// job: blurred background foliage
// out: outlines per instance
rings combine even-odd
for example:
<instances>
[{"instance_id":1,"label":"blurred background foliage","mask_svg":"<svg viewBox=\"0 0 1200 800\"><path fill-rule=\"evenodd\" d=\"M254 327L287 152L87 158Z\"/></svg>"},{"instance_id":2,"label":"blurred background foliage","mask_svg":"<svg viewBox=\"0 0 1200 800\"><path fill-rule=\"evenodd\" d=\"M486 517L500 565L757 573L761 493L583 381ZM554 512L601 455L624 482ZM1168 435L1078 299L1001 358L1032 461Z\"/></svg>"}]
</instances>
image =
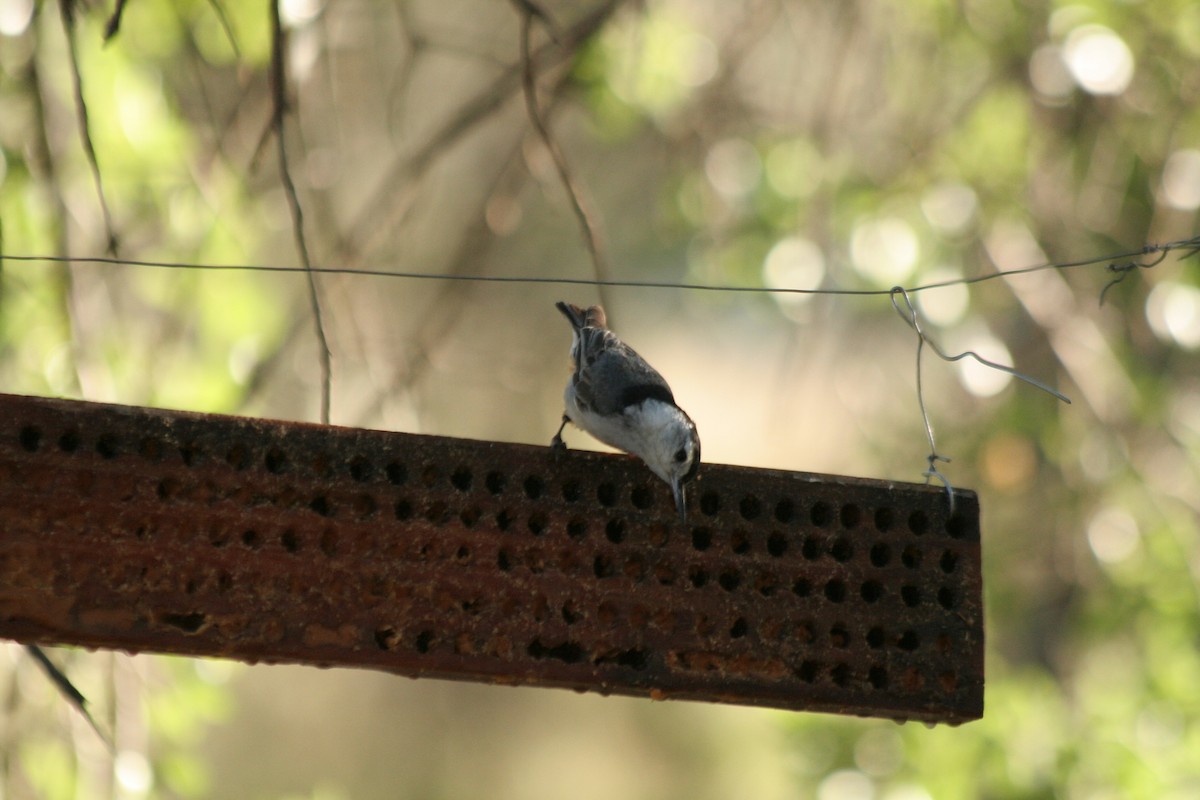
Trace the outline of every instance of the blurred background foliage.
<instances>
[{"instance_id":1,"label":"blurred background foliage","mask_svg":"<svg viewBox=\"0 0 1200 800\"><path fill-rule=\"evenodd\" d=\"M1200 541L1200 372L1200 279L1195 262L1173 256L1100 294L1113 276L1100 266L1030 274L914 295L927 328L950 352L970 348L1063 389L1072 406L974 364L925 362L926 399L951 481L981 492L989 635L987 710L984 720L955 728L403 680L371 674L55 651L116 737L111 754L70 714L15 645L0 657L0 797L504 797L1095 798L1190 798L1200 795ZM1200 196L1200 3L1000 0L596 0L546 3L559 43L535 27L541 107L600 221L613 277L796 288L887 289L1124 252L1195 235ZM269 4L184 0L131 2L106 43L112 3L0 0L0 236L5 255L105 255L200 264L298 264L272 136ZM285 141L317 264L440 274L594 277L594 270L550 158L529 125L520 91L519 11L503 0L282 0L290 108ZM613 325L665 372L702 431L709 461L919 481L927 450L915 393L915 339L885 298L605 289ZM298 419L316 418L320 375L303 276L7 261L0 272L0 386L4 391ZM551 302L597 300L582 289L324 276L318 281L333 357L335 423L542 444L557 427L567 336ZM73 42L111 231L82 145L68 42Z\"/></svg>"}]
</instances>

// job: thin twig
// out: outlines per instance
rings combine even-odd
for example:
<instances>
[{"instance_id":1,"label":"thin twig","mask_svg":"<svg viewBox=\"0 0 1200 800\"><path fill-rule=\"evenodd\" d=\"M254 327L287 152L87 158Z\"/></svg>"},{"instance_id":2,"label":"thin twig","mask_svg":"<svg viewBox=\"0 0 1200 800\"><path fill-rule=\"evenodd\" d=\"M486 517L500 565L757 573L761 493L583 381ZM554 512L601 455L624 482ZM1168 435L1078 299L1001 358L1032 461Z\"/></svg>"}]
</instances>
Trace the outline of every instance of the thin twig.
<instances>
[{"instance_id":1,"label":"thin twig","mask_svg":"<svg viewBox=\"0 0 1200 800\"><path fill-rule=\"evenodd\" d=\"M49 658L38 645L26 645L27 651L41 668L62 696L85 720L105 745L110 752L115 752L111 739L101 729L88 708L86 698L74 685L70 680Z\"/></svg>"},{"instance_id":2,"label":"thin twig","mask_svg":"<svg viewBox=\"0 0 1200 800\"><path fill-rule=\"evenodd\" d=\"M536 20L544 25L554 43L561 44L562 40L562 35L554 20L545 9L532 0L510 0L524 19L530 21ZM523 64L529 64L529 59L523 58Z\"/></svg>"},{"instance_id":3,"label":"thin twig","mask_svg":"<svg viewBox=\"0 0 1200 800\"><path fill-rule=\"evenodd\" d=\"M389 135L393 140L400 139L397 118L402 122L405 115L408 91L419 55L426 45L426 40L417 34L413 22L411 5L407 3L400 3L395 6L395 13L399 16L400 33L404 46L401 53L399 66L391 71L393 76L388 91L388 103L387 122Z\"/></svg>"},{"instance_id":4,"label":"thin twig","mask_svg":"<svg viewBox=\"0 0 1200 800\"><path fill-rule=\"evenodd\" d=\"M405 397L434 364L433 354L441 344L453 338L454 329L464 318L463 309L469 302L468 292L472 283L442 283L413 318L406 340L412 344L404 355L404 366L398 368L386 385L373 389L370 401L358 409L356 417L370 419L379 414L388 398ZM497 241L484 213L471 212L464 217L471 221L457 238L454 252L447 261L446 274L465 275L476 269ZM518 184L527 179L528 173L520 167L520 141L514 143L500 170L490 181L482 202L486 205L486 198L500 194L516 195Z\"/></svg>"},{"instance_id":5,"label":"thin twig","mask_svg":"<svg viewBox=\"0 0 1200 800\"><path fill-rule=\"evenodd\" d=\"M39 58L30 58L24 76L32 106L33 118L32 135L27 139L32 172L46 189L53 209L47 225L55 251L65 258L69 250L67 223L68 215L58 168L50 142L50 127L42 84ZM61 325L62 337L69 345L65 350L71 383L69 390L82 393L82 379L79 366L81 343L84 339L79 330L75 315L72 311L74 299L74 276L70 260L62 262L62 270L56 270L50 280L57 314L56 322Z\"/></svg>"},{"instance_id":6,"label":"thin twig","mask_svg":"<svg viewBox=\"0 0 1200 800\"><path fill-rule=\"evenodd\" d=\"M103 37L105 44L109 41L118 33L126 6L128 0L117 0L114 10L106 24Z\"/></svg>"},{"instance_id":7,"label":"thin twig","mask_svg":"<svg viewBox=\"0 0 1200 800\"><path fill-rule=\"evenodd\" d=\"M321 423L330 424L331 387L332 381L331 355L326 334L316 278L305 237L303 211L290 172L285 143L284 121L287 108L286 93L286 72L284 64L284 37L278 0L268 0L271 8L272 40L271 67L272 87L272 126L276 141L280 173L291 215L294 238L307 277L310 303L318 341L321 370Z\"/></svg>"},{"instance_id":8,"label":"thin twig","mask_svg":"<svg viewBox=\"0 0 1200 800\"><path fill-rule=\"evenodd\" d=\"M209 5L213 9L218 21L230 44L236 61L239 62L242 60L241 51L235 34L230 21L223 6L221 4L219 0L208 0Z\"/></svg>"},{"instance_id":9,"label":"thin twig","mask_svg":"<svg viewBox=\"0 0 1200 800\"><path fill-rule=\"evenodd\" d=\"M603 245L595 215L586 202L582 188L578 184L563 151L549 129L538 104L536 79L537 72L531 44L533 23L537 20L542 22L550 33L553 40L558 41L560 37L551 19L544 10L530 0L511 0L521 15L521 36L520 51L522 67L522 85L527 114L531 124L551 157L579 224L585 247L591 258L597 280L607 279L609 273ZM600 292L601 304L608 310L611 306L601 287Z\"/></svg>"},{"instance_id":10,"label":"thin twig","mask_svg":"<svg viewBox=\"0 0 1200 800\"><path fill-rule=\"evenodd\" d=\"M84 97L79 56L74 36L75 20L75 0L60 0L59 7L66 38L67 47L71 68L74 96L82 143L92 176L102 215L107 238L106 251L115 256L119 253L118 240L103 187L101 172L91 133L87 105Z\"/></svg>"},{"instance_id":11,"label":"thin twig","mask_svg":"<svg viewBox=\"0 0 1200 800\"><path fill-rule=\"evenodd\" d=\"M396 229L396 218L409 204L411 187L432 168L440 156L451 150L463 137L504 107L511 95L521 87L522 66L518 64L507 69L436 130L407 158L397 161L377 183L377 187L362 205L363 210L352 224L350 231L339 238L336 252L339 260L355 261L372 246L384 233ZM608 0L561 32L562 46L550 44L538 49L534 56L537 61L547 66L565 60L602 28L625 0Z\"/></svg>"}]
</instances>

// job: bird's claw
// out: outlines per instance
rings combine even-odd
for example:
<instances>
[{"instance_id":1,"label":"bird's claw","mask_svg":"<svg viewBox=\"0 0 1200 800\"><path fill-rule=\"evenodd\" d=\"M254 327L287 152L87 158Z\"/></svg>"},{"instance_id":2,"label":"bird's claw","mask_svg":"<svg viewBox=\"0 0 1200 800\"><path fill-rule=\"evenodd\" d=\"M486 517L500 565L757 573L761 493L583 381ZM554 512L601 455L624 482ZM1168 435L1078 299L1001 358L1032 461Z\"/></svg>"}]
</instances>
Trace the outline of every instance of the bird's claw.
<instances>
[{"instance_id":1,"label":"bird's claw","mask_svg":"<svg viewBox=\"0 0 1200 800\"><path fill-rule=\"evenodd\" d=\"M552 439L550 446L551 451L553 456L557 458L561 453L568 449L562 437L562 433L568 421L570 421L568 416L564 414L561 422L560 427Z\"/></svg>"}]
</instances>

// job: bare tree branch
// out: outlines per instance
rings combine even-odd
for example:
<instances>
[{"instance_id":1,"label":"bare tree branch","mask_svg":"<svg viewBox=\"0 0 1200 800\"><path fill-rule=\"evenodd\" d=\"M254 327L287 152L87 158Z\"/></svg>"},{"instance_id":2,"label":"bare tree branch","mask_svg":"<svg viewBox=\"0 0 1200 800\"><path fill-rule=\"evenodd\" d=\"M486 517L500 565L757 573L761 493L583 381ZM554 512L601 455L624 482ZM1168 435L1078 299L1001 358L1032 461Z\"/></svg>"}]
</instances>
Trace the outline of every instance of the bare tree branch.
<instances>
[{"instance_id":1,"label":"bare tree branch","mask_svg":"<svg viewBox=\"0 0 1200 800\"><path fill-rule=\"evenodd\" d=\"M272 112L271 124L276 140L280 174L292 219L294 239L308 280L309 298L318 341L321 370L321 420L325 425L330 423L331 386L332 380L331 354L327 339L316 279L305 236L303 211L290 172L285 143L284 119L287 109L284 57L285 39L281 20L278 0L268 0L271 10L272 40L271 66Z\"/></svg>"},{"instance_id":2,"label":"bare tree branch","mask_svg":"<svg viewBox=\"0 0 1200 800\"><path fill-rule=\"evenodd\" d=\"M222 29L230 43L236 61L240 62L242 59L240 47L232 26L223 6L219 0L208 0L210 6L213 10Z\"/></svg>"},{"instance_id":3,"label":"bare tree branch","mask_svg":"<svg viewBox=\"0 0 1200 800\"><path fill-rule=\"evenodd\" d=\"M577 182L561 148L553 137L538 105L536 80L537 72L531 44L533 23L536 19L544 23L554 40L558 38L554 25L544 10L529 0L511 0L521 14L521 41L520 46L523 91L527 112L530 122L552 159L579 224L585 247L591 257L596 278L601 281L610 277L596 215L585 200L582 188ZM611 305L602 287L599 292L602 305L608 309Z\"/></svg>"},{"instance_id":4,"label":"bare tree branch","mask_svg":"<svg viewBox=\"0 0 1200 800\"><path fill-rule=\"evenodd\" d=\"M83 92L81 71L78 51L74 37L75 19L75 0L60 0L59 7L67 42L67 48L70 60L75 102L82 143L92 176L103 218L107 238L106 251L115 256L119 253L118 240L104 191L100 168L90 129L88 110Z\"/></svg>"},{"instance_id":5,"label":"bare tree branch","mask_svg":"<svg viewBox=\"0 0 1200 800\"><path fill-rule=\"evenodd\" d=\"M407 366L397 371L386 387L379 390L359 412L360 419L371 419L380 412L386 399L409 393L427 373L432 365L431 354L440 343L450 340L452 332L461 320L465 296L470 286L463 281L452 281L443 285L421 311L407 338L412 345L407 357ZM468 217L473 221L459 238L458 243L445 274L465 277L480 263L495 239L483 213L477 213ZM511 180L525 180L527 173L514 167L519 158L520 146L518 142L508 152L485 197L495 194L499 187Z\"/></svg>"},{"instance_id":6,"label":"bare tree branch","mask_svg":"<svg viewBox=\"0 0 1200 800\"><path fill-rule=\"evenodd\" d=\"M39 62L36 57L29 60L24 76L33 111L34 129L29 148L34 174L47 188L53 211L47 222L56 253L64 258L69 256L66 222L68 215L58 172L50 142L49 125L45 100L43 95ZM79 337L72 308L74 295L73 266L64 263L62 268L54 272L52 283L54 294L54 304L62 337L69 345L65 351L68 355L71 390L82 393L82 381L79 369Z\"/></svg>"},{"instance_id":7,"label":"bare tree branch","mask_svg":"<svg viewBox=\"0 0 1200 800\"><path fill-rule=\"evenodd\" d=\"M112 39L119 31L120 26L126 6L128 0L117 0L114 10L106 24L103 38L106 43Z\"/></svg>"},{"instance_id":8,"label":"bare tree branch","mask_svg":"<svg viewBox=\"0 0 1200 800\"><path fill-rule=\"evenodd\" d=\"M506 70L472 100L465 103L457 114L446 122L410 157L402 160L391 168L363 207L363 211L348 233L340 238L337 248L338 260L352 261L369 252L377 236L394 228L397 216L402 216L411 203L411 195L404 189L428 172L439 157L479 124L503 107L514 93L520 89L524 69L522 64L516 64ZM561 32L561 45L549 44L537 49L532 56L540 63L548 67L566 60L602 28L624 0L609 0Z\"/></svg>"},{"instance_id":9,"label":"bare tree branch","mask_svg":"<svg viewBox=\"0 0 1200 800\"><path fill-rule=\"evenodd\" d=\"M111 753L115 753L114 745L109 737L102 731L88 707L86 698L74 685L62 670L52 662L42 648L34 644L26 644L26 649L59 692L68 702L85 720Z\"/></svg>"}]
</instances>

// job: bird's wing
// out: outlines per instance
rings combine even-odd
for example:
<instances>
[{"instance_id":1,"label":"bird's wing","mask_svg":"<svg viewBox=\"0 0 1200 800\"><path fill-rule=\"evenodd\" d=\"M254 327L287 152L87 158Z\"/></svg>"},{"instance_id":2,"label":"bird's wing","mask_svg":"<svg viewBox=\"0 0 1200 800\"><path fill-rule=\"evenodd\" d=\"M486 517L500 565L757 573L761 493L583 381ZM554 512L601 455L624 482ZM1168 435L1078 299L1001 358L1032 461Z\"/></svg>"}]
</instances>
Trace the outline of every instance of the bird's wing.
<instances>
[{"instance_id":1,"label":"bird's wing","mask_svg":"<svg viewBox=\"0 0 1200 800\"><path fill-rule=\"evenodd\" d=\"M634 351L606 329L585 328L580 332L583 336L582 363L575 376L576 397L601 414L618 414L626 407L652 397L674 405L673 394L663 377Z\"/></svg>"}]
</instances>

